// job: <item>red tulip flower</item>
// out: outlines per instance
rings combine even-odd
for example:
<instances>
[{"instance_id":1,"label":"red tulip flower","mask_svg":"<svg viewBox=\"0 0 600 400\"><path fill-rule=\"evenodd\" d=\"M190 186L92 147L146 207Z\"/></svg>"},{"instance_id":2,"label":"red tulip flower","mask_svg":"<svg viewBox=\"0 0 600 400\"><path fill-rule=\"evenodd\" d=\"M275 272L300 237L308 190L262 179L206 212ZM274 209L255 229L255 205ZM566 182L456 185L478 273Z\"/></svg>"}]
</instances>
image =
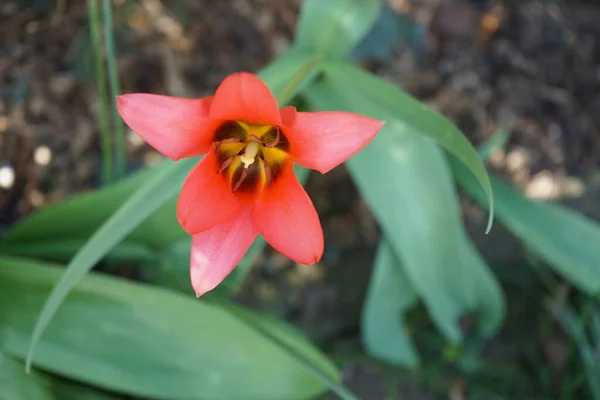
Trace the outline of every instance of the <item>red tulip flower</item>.
<instances>
[{"instance_id":1,"label":"red tulip flower","mask_svg":"<svg viewBox=\"0 0 600 400\"><path fill-rule=\"evenodd\" d=\"M293 163L325 173L347 160L370 142L384 123L364 116L342 112L298 112L291 106L280 109L267 86L257 77L249 73L237 73L227 77L211 97L191 99L149 94L129 94L118 96L118 111L128 126L159 152L173 160L205 154L204 158L193 168L182 187L177 207L177 217L184 230L192 235L191 266L191 281L197 297L213 289L233 270L259 233L271 246L298 263L309 265L320 261L324 250L323 230L313 204L294 174Z\"/></svg>"}]
</instances>

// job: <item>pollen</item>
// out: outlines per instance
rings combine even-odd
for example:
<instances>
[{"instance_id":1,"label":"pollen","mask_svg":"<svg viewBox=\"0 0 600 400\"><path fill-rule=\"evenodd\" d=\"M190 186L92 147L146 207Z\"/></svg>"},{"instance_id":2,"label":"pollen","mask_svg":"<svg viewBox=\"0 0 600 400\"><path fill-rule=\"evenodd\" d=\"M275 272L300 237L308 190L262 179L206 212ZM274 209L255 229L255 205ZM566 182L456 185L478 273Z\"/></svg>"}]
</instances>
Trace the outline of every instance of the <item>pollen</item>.
<instances>
[{"instance_id":1,"label":"pollen","mask_svg":"<svg viewBox=\"0 0 600 400\"><path fill-rule=\"evenodd\" d=\"M240 156L240 159L244 165L244 168L247 169L254 163L256 157L261 146L259 142L254 141L250 141L246 146L244 154Z\"/></svg>"}]
</instances>

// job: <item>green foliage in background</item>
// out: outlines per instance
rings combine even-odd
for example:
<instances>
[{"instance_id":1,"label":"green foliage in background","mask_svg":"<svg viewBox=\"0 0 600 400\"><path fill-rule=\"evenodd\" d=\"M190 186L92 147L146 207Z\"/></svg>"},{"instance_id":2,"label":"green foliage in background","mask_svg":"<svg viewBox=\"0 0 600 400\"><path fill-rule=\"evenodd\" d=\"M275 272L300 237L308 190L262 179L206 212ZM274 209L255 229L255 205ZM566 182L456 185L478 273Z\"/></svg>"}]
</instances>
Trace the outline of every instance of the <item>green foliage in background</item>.
<instances>
[{"instance_id":1,"label":"green foliage in background","mask_svg":"<svg viewBox=\"0 0 600 400\"><path fill-rule=\"evenodd\" d=\"M391 275L390 280L399 274L407 278L407 284L422 298L437 326L451 342L459 342L463 339L458 320L469 312L477 313L481 334L492 335L500 325L503 313L503 300L498 283L468 241L458 214L458 206L449 170L440 149L429 139L415 132L397 117L400 108L376 103L375 90L361 90L360 76L337 83L338 71L330 67L323 83L306 93L309 99L318 109L336 109L344 111L360 112L375 118L385 119L387 123L371 144L348 162L350 172L383 229L386 240L400 262L395 265L401 272ZM412 360L411 353L406 353L406 360ZM431 111L423 109L424 117ZM408 351L411 347L405 343L404 348ZM441 118L443 124L451 124Z\"/></svg>"},{"instance_id":2,"label":"green foliage in background","mask_svg":"<svg viewBox=\"0 0 600 400\"><path fill-rule=\"evenodd\" d=\"M222 307L168 291L95 274L88 274L62 305L39 344L35 365L43 369L107 389L149 398L194 398L200 392L204 398L259 398L263 399L310 398L324 389L324 384L292 356ZM61 275L61 269L51 265L12 258L1 258L0 263L0 303L12 305L0 309L0 350L21 359L26 356L29 335L39 309L48 293ZM339 378L336 367L296 332L280 322L253 315L256 324L276 335L288 346L305 355L314 366L333 379Z\"/></svg>"},{"instance_id":3,"label":"green foliage in background","mask_svg":"<svg viewBox=\"0 0 600 400\"><path fill-rule=\"evenodd\" d=\"M518 237L532 250L542 258L553 268L580 289L592 295L600 294L600 268L598 268L600 257L600 225L575 212L558 205L536 202L523 197L517 190L493 177L492 184L497 203L498 218ZM476 183L462 165L450 160L456 180L464 190L476 200L485 206L483 197Z\"/></svg>"}]
</instances>

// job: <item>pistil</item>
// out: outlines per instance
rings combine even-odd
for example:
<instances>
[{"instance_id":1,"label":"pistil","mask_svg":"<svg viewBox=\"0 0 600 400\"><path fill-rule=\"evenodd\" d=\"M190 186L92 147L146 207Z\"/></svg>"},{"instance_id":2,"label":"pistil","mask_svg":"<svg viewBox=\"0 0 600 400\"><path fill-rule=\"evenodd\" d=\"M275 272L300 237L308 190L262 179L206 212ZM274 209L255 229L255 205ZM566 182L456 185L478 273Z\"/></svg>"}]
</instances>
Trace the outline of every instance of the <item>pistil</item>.
<instances>
[{"instance_id":1,"label":"pistil","mask_svg":"<svg viewBox=\"0 0 600 400\"><path fill-rule=\"evenodd\" d=\"M254 141L250 141L247 145L244 153L241 157L240 155L240 159L244 164L244 168L248 170L249 166L253 164L255 160L255 158L260 148L260 143Z\"/></svg>"}]
</instances>

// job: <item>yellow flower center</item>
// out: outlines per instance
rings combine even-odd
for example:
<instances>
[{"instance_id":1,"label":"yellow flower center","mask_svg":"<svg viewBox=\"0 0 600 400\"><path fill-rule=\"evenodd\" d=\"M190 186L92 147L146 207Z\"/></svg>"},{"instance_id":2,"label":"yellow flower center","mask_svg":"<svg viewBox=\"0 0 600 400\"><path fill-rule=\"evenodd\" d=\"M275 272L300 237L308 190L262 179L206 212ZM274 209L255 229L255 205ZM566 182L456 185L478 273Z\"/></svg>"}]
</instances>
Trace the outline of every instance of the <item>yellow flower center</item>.
<instances>
[{"instance_id":1,"label":"yellow flower center","mask_svg":"<svg viewBox=\"0 0 600 400\"><path fill-rule=\"evenodd\" d=\"M257 124L240 121L229 121L220 126L215 133L216 152L219 164L218 174L222 173L230 182L232 191L256 191L269 186L279 175L284 163L288 159L289 143L279 127L263 124Z\"/></svg>"}]
</instances>

